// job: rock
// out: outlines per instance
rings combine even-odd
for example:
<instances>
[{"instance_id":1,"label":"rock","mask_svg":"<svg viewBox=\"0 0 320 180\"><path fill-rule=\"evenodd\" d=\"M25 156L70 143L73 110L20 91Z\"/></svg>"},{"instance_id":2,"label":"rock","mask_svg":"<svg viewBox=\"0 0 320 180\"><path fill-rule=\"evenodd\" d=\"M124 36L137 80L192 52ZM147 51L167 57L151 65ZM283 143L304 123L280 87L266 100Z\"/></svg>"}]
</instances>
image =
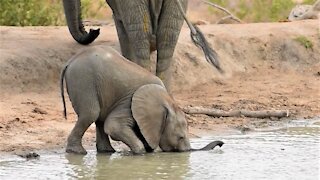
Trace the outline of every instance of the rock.
<instances>
[{"instance_id":1,"label":"rock","mask_svg":"<svg viewBox=\"0 0 320 180\"><path fill-rule=\"evenodd\" d=\"M46 111L37 107L35 108L34 109L32 112L34 113L41 114L48 114Z\"/></svg>"},{"instance_id":2,"label":"rock","mask_svg":"<svg viewBox=\"0 0 320 180\"><path fill-rule=\"evenodd\" d=\"M293 21L309 19L316 19L319 17L320 9L320 0L317 0L313 5L309 5L299 4L292 9L288 17L289 22L290 21Z\"/></svg>"},{"instance_id":3,"label":"rock","mask_svg":"<svg viewBox=\"0 0 320 180\"><path fill-rule=\"evenodd\" d=\"M40 155L34 152L30 152L24 153L26 152L19 152L21 153L16 153L17 156L24 158L28 159L26 160L33 159L37 159L41 156Z\"/></svg>"}]
</instances>

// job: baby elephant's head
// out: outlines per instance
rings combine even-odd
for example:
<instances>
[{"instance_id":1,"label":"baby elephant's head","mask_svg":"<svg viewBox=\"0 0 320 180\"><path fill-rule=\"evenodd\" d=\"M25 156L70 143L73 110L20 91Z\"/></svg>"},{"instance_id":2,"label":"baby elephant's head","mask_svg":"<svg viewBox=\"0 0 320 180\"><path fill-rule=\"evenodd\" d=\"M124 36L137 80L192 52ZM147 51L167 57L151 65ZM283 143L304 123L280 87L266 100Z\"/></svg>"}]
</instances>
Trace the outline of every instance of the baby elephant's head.
<instances>
[{"instance_id":1,"label":"baby elephant's head","mask_svg":"<svg viewBox=\"0 0 320 180\"><path fill-rule=\"evenodd\" d=\"M173 100L168 94L165 88L159 85L153 84L149 84L141 87L134 93L131 106L132 114L138 125L142 134L150 147L153 149L157 148L159 146L164 151L174 151L178 152L191 150L190 143L188 137L187 126L187 122L185 118L185 115L181 109L177 106Z\"/></svg>"}]
</instances>

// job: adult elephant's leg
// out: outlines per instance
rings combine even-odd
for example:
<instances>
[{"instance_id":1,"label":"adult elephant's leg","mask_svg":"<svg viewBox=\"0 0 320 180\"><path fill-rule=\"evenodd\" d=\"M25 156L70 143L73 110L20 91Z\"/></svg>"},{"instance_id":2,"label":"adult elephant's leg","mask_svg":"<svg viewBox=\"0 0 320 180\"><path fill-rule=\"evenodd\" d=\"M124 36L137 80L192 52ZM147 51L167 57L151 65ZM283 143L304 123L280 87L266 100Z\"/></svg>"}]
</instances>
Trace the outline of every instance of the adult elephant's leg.
<instances>
[{"instance_id":1,"label":"adult elephant's leg","mask_svg":"<svg viewBox=\"0 0 320 180\"><path fill-rule=\"evenodd\" d=\"M118 37L120 44L121 52L123 56L132 61L134 61L136 59L134 51L131 44L129 40L128 34L126 33L125 28L122 22L118 18L114 16L114 19L117 31Z\"/></svg>"},{"instance_id":2,"label":"adult elephant's leg","mask_svg":"<svg viewBox=\"0 0 320 180\"><path fill-rule=\"evenodd\" d=\"M115 152L114 148L112 147L108 136L104 131L104 122L99 120L95 122L96 126L96 148L98 153L111 153Z\"/></svg>"},{"instance_id":3,"label":"adult elephant's leg","mask_svg":"<svg viewBox=\"0 0 320 180\"><path fill-rule=\"evenodd\" d=\"M174 52L181 29L183 22L183 17L179 11L178 7L175 0L164 0L162 9L160 17L159 24L157 32L157 58L156 75L161 78L168 90L170 90L171 70L172 60ZM185 10L187 6L187 0L182 0L183 5Z\"/></svg>"},{"instance_id":4,"label":"adult elephant's leg","mask_svg":"<svg viewBox=\"0 0 320 180\"><path fill-rule=\"evenodd\" d=\"M149 0L117 0L117 6L119 11L120 17L124 27L125 31L128 36L129 42L134 52L135 56L132 61L143 67L151 72L150 49L150 41L152 30L149 9Z\"/></svg>"}]
</instances>

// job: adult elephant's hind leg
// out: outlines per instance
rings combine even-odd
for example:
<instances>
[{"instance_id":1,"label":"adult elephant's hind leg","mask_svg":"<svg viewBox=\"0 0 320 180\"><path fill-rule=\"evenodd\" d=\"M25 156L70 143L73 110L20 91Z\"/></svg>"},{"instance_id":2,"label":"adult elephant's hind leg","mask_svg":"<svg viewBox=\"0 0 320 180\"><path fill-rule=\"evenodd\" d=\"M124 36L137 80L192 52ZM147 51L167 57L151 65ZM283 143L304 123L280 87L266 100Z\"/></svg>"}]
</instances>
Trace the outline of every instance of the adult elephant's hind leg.
<instances>
[{"instance_id":1,"label":"adult elephant's hind leg","mask_svg":"<svg viewBox=\"0 0 320 180\"><path fill-rule=\"evenodd\" d=\"M126 34L131 47L134 52L134 59L130 59L130 60L151 72L150 49L150 40L152 32L150 12L149 11L149 5L148 0L137 0L139 1L131 0L117 0L116 2L118 6L121 18L121 22L125 31L124 34ZM121 48L123 47L121 44ZM117 29L118 31L118 24Z\"/></svg>"},{"instance_id":2,"label":"adult elephant's hind leg","mask_svg":"<svg viewBox=\"0 0 320 180\"><path fill-rule=\"evenodd\" d=\"M102 121L97 121L95 122L96 126L96 144L97 152L100 153L111 153L115 152L114 148L112 147L108 136L104 131L104 122Z\"/></svg>"},{"instance_id":3,"label":"adult elephant's hind leg","mask_svg":"<svg viewBox=\"0 0 320 180\"><path fill-rule=\"evenodd\" d=\"M175 0L164 0L158 27L157 34L157 59L156 74L164 83L167 89L170 90L170 86L172 67L171 69L172 64L172 60L174 52L181 29L183 22L183 17L180 12ZM185 0L183 0L183 4L186 5ZM186 6L183 7L186 8Z\"/></svg>"},{"instance_id":4,"label":"adult elephant's hind leg","mask_svg":"<svg viewBox=\"0 0 320 180\"><path fill-rule=\"evenodd\" d=\"M123 23L115 17L114 18L114 19L117 31L118 37L120 44L121 52L123 56L131 61L134 61L136 59L134 51L132 47L132 43L130 43L129 38L125 30Z\"/></svg>"}]
</instances>

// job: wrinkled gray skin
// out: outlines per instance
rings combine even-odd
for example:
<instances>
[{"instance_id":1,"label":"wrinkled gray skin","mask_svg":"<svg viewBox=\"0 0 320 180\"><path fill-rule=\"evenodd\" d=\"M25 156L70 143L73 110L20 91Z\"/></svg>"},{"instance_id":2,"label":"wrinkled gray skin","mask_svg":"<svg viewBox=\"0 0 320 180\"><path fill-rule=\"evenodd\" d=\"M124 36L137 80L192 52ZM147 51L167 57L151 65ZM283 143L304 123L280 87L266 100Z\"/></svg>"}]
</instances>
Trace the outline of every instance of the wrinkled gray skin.
<instances>
[{"instance_id":1,"label":"wrinkled gray skin","mask_svg":"<svg viewBox=\"0 0 320 180\"><path fill-rule=\"evenodd\" d=\"M61 93L65 107L63 83L65 78L67 91L73 107L78 116L78 120L68 138L66 152L75 153L86 154L86 150L82 146L82 137L85 132L92 123L96 123L96 147L98 152L115 152L110 143L108 136L117 141L121 141L128 145L133 152L138 154L152 151L159 146L164 151L192 151L187 134L187 123L184 114L179 108L168 94L161 80L143 68L129 61L124 58L112 48L101 46L90 47L84 51L74 56L64 67L61 74ZM207 150L212 149L216 146L222 146L222 141L216 141L199 150ZM66 109L64 109L65 114L66 116Z\"/></svg>"},{"instance_id":2,"label":"wrinkled gray skin","mask_svg":"<svg viewBox=\"0 0 320 180\"><path fill-rule=\"evenodd\" d=\"M173 54L184 19L175 0L106 0L113 11L113 15L121 47L121 52L123 56L150 71L151 69L150 52L157 50L157 56L156 75L161 78L166 86L169 85L170 72L169 68L172 61ZM81 16L81 6L79 0L65 0L63 1L67 22L70 32L76 41L82 44L90 44L99 34L99 30L93 30L92 28L88 34L83 27ZM180 0L184 10L187 8L187 0Z\"/></svg>"}]
</instances>

